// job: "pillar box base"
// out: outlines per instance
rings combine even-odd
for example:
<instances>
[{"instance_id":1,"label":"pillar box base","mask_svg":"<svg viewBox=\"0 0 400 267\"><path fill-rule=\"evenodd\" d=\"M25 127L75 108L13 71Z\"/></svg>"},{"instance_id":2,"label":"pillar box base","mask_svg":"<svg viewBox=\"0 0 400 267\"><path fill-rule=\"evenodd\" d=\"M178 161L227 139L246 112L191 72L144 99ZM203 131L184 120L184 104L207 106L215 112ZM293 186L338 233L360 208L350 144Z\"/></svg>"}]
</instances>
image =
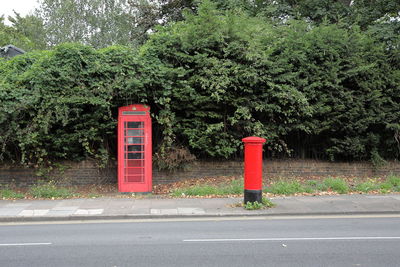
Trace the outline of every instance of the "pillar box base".
<instances>
[{"instance_id":1,"label":"pillar box base","mask_svg":"<svg viewBox=\"0 0 400 267\"><path fill-rule=\"evenodd\" d=\"M244 192L244 204L248 203L246 202L251 202L253 203L257 201L258 203L262 203L262 190L249 190L245 189Z\"/></svg>"}]
</instances>

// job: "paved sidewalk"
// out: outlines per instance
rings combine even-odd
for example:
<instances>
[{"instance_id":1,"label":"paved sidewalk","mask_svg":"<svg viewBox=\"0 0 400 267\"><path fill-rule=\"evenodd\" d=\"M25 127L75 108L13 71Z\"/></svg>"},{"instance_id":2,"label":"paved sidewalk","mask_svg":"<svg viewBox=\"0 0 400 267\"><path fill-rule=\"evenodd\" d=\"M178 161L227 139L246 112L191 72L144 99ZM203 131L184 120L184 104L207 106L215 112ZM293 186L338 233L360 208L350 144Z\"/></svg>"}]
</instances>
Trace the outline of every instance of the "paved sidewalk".
<instances>
[{"instance_id":1,"label":"paved sidewalk","mask_svg":"<svg viewBox=\"0 0 400 267\"><path fill-rule=\"evenodd\" d=\"M400 214L400 194L390 195L350 195L326 196L280 197L270 199L276 204L275 208L249 211L235 205L241 202L243 198L183 199L171 199L149 198L139 199L115 198L77 199L55 200L32 200L0 201L0 221L4 222L27 221L68 220L116 219L194 217L243 216L299 215L357 214Z\"/></svg>"}]
</instances>

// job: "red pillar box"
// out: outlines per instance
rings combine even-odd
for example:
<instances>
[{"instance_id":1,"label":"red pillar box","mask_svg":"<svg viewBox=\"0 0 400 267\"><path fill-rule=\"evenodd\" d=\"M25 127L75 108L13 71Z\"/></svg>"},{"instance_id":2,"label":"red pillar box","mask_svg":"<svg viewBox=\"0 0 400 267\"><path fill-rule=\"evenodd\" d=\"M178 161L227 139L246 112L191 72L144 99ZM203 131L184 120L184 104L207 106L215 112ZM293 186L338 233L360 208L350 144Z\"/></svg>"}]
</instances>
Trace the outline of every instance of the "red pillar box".
<instances>
[{"instance_id":1,"label":"red pillar box","mask_svg":"<svg viewBox=\"0 0 400 267\"><path fill-rule=\"evenodd\" d=\"M146 105L136 104L119 108L118 125L118 188L120 192L152 192L152 131L150 113L150 108Z\"/></svg>"},{"instance_id":2,"label":"red pillar box","mask_svg":"<svg viewBox=\"0 0 400 267\"><path fill-rule=\"evenodd\" d=\"M242 139L244 143L244 203L256 201L260 203L262 202L262 160L263 144L267 141L263 138L257 137L247 137Z\"/></svg>"}]
</instances>

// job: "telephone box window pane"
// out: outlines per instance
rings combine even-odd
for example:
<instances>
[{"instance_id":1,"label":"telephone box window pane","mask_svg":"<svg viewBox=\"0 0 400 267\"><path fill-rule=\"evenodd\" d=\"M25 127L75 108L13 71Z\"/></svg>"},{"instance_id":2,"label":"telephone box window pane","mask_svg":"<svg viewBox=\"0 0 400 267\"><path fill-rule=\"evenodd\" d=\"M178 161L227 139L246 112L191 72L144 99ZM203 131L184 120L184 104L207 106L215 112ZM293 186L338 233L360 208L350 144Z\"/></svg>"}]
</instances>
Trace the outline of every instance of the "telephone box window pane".
<instances>
[{"instance_id":1,"label":"telephone box window pane","mask_svg":"<svg viewBox=\"0 0 400 267\"><path fill-rule=\"evenodd\" d=\"M140 129L136 130L127 130L126 132L126 136L143 136L144 134L144 133L143 129Z\"/></svg>"},{"instance_id":2,"label":"telephone box window pane","mask_svg":"<svg viewBox=\"0 0 400 267\"><path fill-rule=\"evenodd\" d=\"M142 151L144 150L144 146L142 145L128 145L127 147L127 151L131 152L135 152Z\"/></svg>"},{"instance_id":3,"label":"telephone box window pane","mask_svg":"<svg viewBox=\"0 0 400 267\"><path fill-rule=\"evenodd\" d=\"M144 175L139 175L137 176L125 176L125 182L129 182L128 183L132 182L137 183L144 182Z\"/></svg>"},{"instance_id":4,"label":"telephone box window pane","mask_svg":"<svg viewBox=\"0 0 400 267\"><path fill-rule=\"evenodd\" d=\"M128 168L126 169L125 170L125 175L129 176L134 175L144 175L144 168Z\"/></svg>"},{"instance_id":5,"label":"telephone box window pane","mask_svg":"<svg viewBox=\"0 0 400 267\"><path fill-rule=\"evenodd\" d=\"M126 143L129 144L143 144L143 138L141 137L129 137L126 139Z\"/></svg>"},{"instance_id":6,"label":"telephone box window pane","mask_svg":"<svg viewBox=\"0 0 400 267\"><path fill-rule=\"evenodd\" d=\"M143 158L143 153L127 153L125 157L125 158L130 159L143 159L144 157Z\"/></svg>"},{"instance_id":7,"label":"telephone box window pane","mask_svg":"<svg viewBox=\"0 0 400 267\"><path fill-rule=\"evenodd\" d=\"M127 128L143 128L144 126L143 127L143 122L127 122Z\"/></svg>"},{"instance_id":8,"label":"telephone box window pane","mask_svg":"<svg viewBox=\"0 0 400 267\"><path fill-rule=\"evenodd\" d=\"M144 161L145 160L140 159L138 160L125 160L125 167L128 168L132 168L143 167L145 166Z\"/></svg>"}]
</instances>

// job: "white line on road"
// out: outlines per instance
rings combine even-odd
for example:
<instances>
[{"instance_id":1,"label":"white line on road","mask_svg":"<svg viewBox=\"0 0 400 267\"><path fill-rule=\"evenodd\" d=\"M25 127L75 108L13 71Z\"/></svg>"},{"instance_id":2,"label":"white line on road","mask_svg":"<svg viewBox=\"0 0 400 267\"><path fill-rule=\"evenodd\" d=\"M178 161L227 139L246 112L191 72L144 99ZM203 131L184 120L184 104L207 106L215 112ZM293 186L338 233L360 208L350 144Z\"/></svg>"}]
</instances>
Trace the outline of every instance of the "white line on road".
<instances>
[{"instance_id":1,"label":"white line on road","mask_svg":"<svg viewBox=\"0 0 400 267\"><path fill-rule=\"evenodd\" d=\"M305 241L334 240L396 240L400 239L400 237L396 236L394 237L315 237L293 238L253 238L231 239L188 239L182 241L184 242L232 242L265 241Z\"/></svg>"},{"instance_id":2,"label":"white line on road","mask_svg":"<svg viewBox=\"0 0 400 267\"><path fill-rule=\"evenodd\" d=\"M10 243L8 244L0 244L0 246L37 246L48 245L52 245L52 243Z\"/></svg>"},{"instance_id":3,"label":"white line on road","mask_svg":"<svg viewBox=\"0 0 400 267\"><path fill-rule=\"evenodd\" d=\"M56 225L79 224L92 224L115 223L147 223L180 222L214 221L240 221L244 220L248 221L277 220L303 220L326 219L353 219L376 218L400 218L400 214L359 214L357 215L311 215L295 216L289 215L285 216L281 215L261 216L241 216L225 217L221 216L213 217L201 217L187 218L183 217L177 218L153 218L145 219L147 218L135 219L115 219L83 220L84 219L73 221L75 220L55 221L43 221L35 222L37 221L17 222L0 222L0 226L7 225Z\"/></svg>"}]
</instances>

